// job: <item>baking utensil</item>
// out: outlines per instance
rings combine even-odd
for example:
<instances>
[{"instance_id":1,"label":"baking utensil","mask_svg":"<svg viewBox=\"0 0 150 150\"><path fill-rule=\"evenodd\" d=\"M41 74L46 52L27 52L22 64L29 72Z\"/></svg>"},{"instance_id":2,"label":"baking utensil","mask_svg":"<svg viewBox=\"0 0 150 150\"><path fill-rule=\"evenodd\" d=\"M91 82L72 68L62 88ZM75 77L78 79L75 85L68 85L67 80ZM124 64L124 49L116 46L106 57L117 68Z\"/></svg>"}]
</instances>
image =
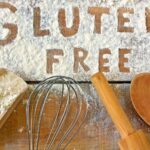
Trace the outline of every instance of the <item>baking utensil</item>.
<instances>
[{"instance_id":1,"label":"baking utensil","mask_svg":"<svg viewBox=\"0 0 150 150\"><path fill-rule=\"evenodd\" d=\"M87 116L88 112L88 106L82 91L76 81L71 78L63 76L54 76L45 80L38 85L31 94L27 103L26 112L27 126L29 138L29 149L32 150L36 150L40 149L40 141L44 138L45 142L45 144L41 149L49 150L51 149L56 150L65 149L67 146L75 136L76 135L83 124ZM41 132L42 126L46 126L47 128L47 136L43 138ZM44 118L45 114L50 120L49 123L44 124ZM49 114L46 114L45 113L47 108L45 107L49 107Z\"/></svg>"},{"instance_id":2,"label":"baking utensil","mask_svg":"<svg viewBox=\"0 0 150 150\"><path fill-rule=\"evenodd\" d=\"M132 80L130 88L130 92L132 103L136 111L145 122L149 125L150 125L150 73L141 73L137 75L136 75L134 79Z\"/></svg>"},{"instance_id":3,"label":"baking utensil","mask_svg":"<svg viewBox=\"0 0 150 150\"><path fill-rule=\"evenodd\" d=\"M121 106L114 92L108 83L108 82L105 77L101 72L99 72L92 76L92 82L96 89L108 112L117 128L121 135L122 140L118 143L121 150L150 150L150 144L146 136L143 131L140 130L136 131L131 124Z\"/></svg>"},{"instance_id":4,"label":"baking utensil","mask_svg":"<svg viewBox=\"0 0 150 150\"><path fill-rule=\"evenodd\" d=\"M28 87L24 80L12 72L1 68L0 71L0 128L2 127L10 115L14 110L17 105L20 101L22 97L26 92Z\"/></svg>"}]
</instances>

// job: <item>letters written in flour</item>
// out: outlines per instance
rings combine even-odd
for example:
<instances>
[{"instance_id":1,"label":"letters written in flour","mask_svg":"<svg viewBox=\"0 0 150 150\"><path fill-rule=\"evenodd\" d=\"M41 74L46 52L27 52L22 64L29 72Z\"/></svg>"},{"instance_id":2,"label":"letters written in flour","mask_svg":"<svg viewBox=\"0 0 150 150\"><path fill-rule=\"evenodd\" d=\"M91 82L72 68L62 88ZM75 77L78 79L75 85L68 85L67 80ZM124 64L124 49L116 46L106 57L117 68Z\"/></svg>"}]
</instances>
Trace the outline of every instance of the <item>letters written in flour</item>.
<instances>
[{"instance_id":1,"label":"letters written in flour","mask_svg":"<svg viewBox=\"0 0 150 150\"><path fill-rule=\"evenodd\" d=\"M150 10L147 5L140 8L138 2L134 7L128 6L111 7L103 6L89 6L85 5L85 7L75 6L65 7L63 5L58 8L57 5L53 7L49 8L46 4L32 7L20 5L10 3L0 2L0 11L2 12L0 16L1 21L0 52L2 59L0 63L2 67L12 68L16 71L22 73L25 78L30 79L41 79L50 75L61 74L72 76L77 76L77 78L82 79L83 75L90 75L95 71L100 70L107 73L111 80L130 79L135 72L147 71L148 70L145 62L150 63L149 58L150 54L148 50L148 43L150 28ZM84 1L80 3L83 5ZM12 21L10 18L12 14ZM5 16L6 14L6 18L2 18Z\"/></svg>"}]
</instances>

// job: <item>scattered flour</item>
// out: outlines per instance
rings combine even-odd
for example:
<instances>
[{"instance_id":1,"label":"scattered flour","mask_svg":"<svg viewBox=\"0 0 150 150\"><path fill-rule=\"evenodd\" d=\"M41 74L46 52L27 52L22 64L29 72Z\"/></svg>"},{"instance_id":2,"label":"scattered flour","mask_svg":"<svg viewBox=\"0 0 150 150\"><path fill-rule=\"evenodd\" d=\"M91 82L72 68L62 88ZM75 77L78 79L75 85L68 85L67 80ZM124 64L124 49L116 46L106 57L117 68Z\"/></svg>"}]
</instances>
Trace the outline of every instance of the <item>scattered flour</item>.
<instances>
[{"instance_id":1,"label":"scattered flour","mask_svg":"<svg viewBox=\"0 0 150 150\"><path fill-rule=\"evenodd\" d=\"M19 95L24 92L27 87L27 85L21 78L17 77L14 73L10 72L7 72L7 73L0 75L0 120L1 118L14 102Z\"/></svg>"},{"instance_id":2,"label":"scattered flour","mask_svg":"<svg viewBox=\"0 0 150 150\"><path fill-rule=\"evenodd\" d=\"M1 35L0 38L4 37L8 32L2 28L3 23L10 22L18 25L18 34L16 39L11 43L5 46L0 46L0 66L13 70L27 80L41 80L52 75L66 75L79 80L88 80L93 73L98 71L98 50L104 48L110 48L112 55L110 61L110 73L105 73L110 80L129 80L133 77L135 73L149 71L150 61L149 62L150 53L149 49L150 45L150 34L146 32L145 19L145 8L150 6L150 0L88 0L78 0L74 1L70 0L53 0L55 1L47 0L18 0L20 1L12 0L4 0L14 5L17 9L15 15L6 9L0 9L0 31ZM78 7L80 11L80 24L78 33L71 37L65 38L60 32L58 22L58 10L61 8L66 8L67 26L72 25L72 7ZM134 9L134 15L129 16L132 20L130 25L134 27L134 33L121 33L117 32L117 9L120 7L128 7ZM73 73L73 65L74 61L73 50L74 47L80 47L86 49L89 54L86 63L90 68L90 71L86 72L81 68L77 74ZM102 20L102 34L97 34L93 33L94 27L94 16L88 15L88 8L93 6L110 7L110 15L103 15ZM58 64L54 64L53 74L46 74L46 49L62 49L64 52L64 57L59 57L60 63ZM41 7L41 29L50 29L51 35L43 37L34 37L33 32L33 7ZM131 68L131 73L120 73L118 67L118 63L116 63L118 59L118 48L130 48L132 51L129 57L129 62L128 64Z\"/></svg>"}]
</instances>

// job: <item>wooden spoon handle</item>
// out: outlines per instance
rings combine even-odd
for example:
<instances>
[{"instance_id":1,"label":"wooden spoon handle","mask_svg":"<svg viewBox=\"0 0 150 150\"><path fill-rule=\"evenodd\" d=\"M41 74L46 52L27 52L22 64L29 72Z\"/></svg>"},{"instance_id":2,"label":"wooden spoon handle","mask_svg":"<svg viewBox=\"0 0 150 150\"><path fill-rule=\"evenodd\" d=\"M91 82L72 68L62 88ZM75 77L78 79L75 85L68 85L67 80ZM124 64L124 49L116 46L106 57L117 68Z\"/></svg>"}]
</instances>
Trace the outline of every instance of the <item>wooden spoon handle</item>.
<instances>
[{"instance_id":1,"label":"wooden spoon handle","mask_svg":"<svg viewBox=\"0 0 150 150\"><path fill-rule=\"evenodd\" d=\"M135 131L129 121L118 100L116 95L115 94L113 90L110 86L104 75L100 72L92 76L92 82L96 89L98 94L103 102L108 112L117 128L120 133L122 137L123 138L124 138L131 134Z\"/></svg>"}]
</instances>

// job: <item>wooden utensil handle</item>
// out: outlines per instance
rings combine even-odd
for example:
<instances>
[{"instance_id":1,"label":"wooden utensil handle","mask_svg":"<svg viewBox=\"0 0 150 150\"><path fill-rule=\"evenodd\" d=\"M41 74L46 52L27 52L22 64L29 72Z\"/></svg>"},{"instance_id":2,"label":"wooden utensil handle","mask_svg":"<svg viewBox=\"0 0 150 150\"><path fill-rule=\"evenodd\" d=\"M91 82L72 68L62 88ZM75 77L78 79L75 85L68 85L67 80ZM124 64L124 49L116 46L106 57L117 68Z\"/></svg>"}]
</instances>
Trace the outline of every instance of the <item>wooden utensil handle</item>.
<instances>
[{"instance_id":1,"label":"wooden utensil handle","mask_svg":"<svg viewBox=\"0 0 150 150\"><path fill-rule=\"evenodd\" d=\"M110 86L108 82L103 74L99 72L100 73L96 73L92 78L92 81L107 110L112 119L116 126L122 137L121 141L119 143L120 150L150 150L150 144L148 139L144 132L140 130L136 131L133 128L128 119L119 102L116 95L115 94Z\"/></svg>"},{"instance_id":2,"label":"wooden utensil handle","mask_svg":"<svg viewBox=\"0 0 150 150\"><path fill-rule=\"evenodd\" d=\"M116 126L122 137L123 138L124 138L131 134L135 131L129 121L118 100L116 95L115 94L113 90L110 86L104 75L100 72L92 76L92 82L96 89L107 110L113 121Z\"/></svg>"},{"instance_id":3,"label":"wooden utensil handle","mask_svg":"<svg viewBox=\"0 0 150 150\"><path fill-rule=\"evenodd\" d=\"M119 144L120 150L150 150L150 143L149 139L148 139L146 134L141 130L139 130L135 132L124 139L121 139L118 144Z\"/></svg>"}]
</instances>

